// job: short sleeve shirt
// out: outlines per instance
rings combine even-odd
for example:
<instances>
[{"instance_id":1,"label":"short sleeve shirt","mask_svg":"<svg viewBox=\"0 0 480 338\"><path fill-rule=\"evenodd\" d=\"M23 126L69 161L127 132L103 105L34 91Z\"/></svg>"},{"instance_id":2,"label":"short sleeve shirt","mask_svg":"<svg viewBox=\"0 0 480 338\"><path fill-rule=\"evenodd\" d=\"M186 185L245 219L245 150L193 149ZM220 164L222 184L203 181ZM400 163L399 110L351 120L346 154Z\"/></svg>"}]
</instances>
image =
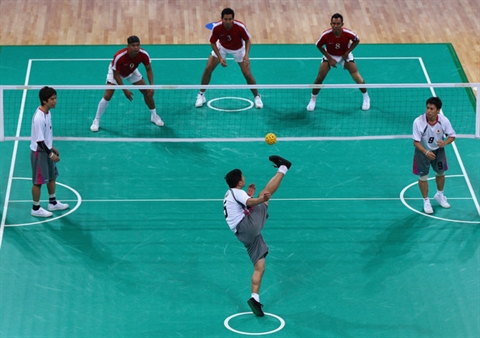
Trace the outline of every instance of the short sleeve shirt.
<instances>
[{"instance_id":1,"label":"short sleeve shirt","mask_svg":"<svg viewBox=\"0 0 480 338\"><path fill-rule=\"evenodd\" d=\"M133 59L128 52L128 48L124 48L115 54L111 64L112 69L118 71L122 77L127 77L135 71L138 67L141 62L146 66L150 65L151 61L149 54L145 50L141 49L137 55Z\"/></svg>"},{"instance_id":2,"label":"short sleeve shirt","mask_svg":"<svg viewBox=\"0 0 480 338\"><path fill-rule=\"evenodd\" d=\"M227 223L231 230L235 232L236 231L236 227L242 220L245 217L244 206L246 207L247 201L250 197L244 190L235 188L230 188L226 193L224 199L224 212ZM238 204L239 201L242 205Z\"/></svg>"},{"instance_id":3,"label":"short sleeve shirt","mask_svg":"<svg viewBox=\"0 0 480 338\"><path fill-rule=\"evenodd\" d=\"M319 39L317 40L316 45L317 47L326 46L326 49L329 54L335 56L342 56L350 47L351 43L359 40L358 36L352 31L343 27L341 36L337 38L334 34L333 29L329 29L323 32Z\"/></svg>"},{"instance_id":4,"label":"short sleeve shirt","mask_svg":"<svg viewBox=\"0 0 480 338\"><path fill-rule=\"evenodd\" d=\"M442 114L438 114L436 123L432 125L428 123L426 114L423 114L416 118L413 124L413 140L421 143L425 149L432 151L439 148L438 143L439 140L443 140L445 136L448 137L456 137L456 133L447 117Z\"/></svg>"},{"instance_id":5,"label":"short sleeve shirt","mask_svg":"<svg viewBox=\"0 0 480 338\"><path fill-rule=\"evenodd\" d=\"M30 148L33 152L38 150L38 142L43 141L48 148L51 149L53 145L53 136L51 114L48 112L43 112L41 108L42 107L38 107L32 119L31 132L31 143Z\"/></svg>"},{"instance_id":6,"label":"short sleeve shirt","mask_svg":"<svg viewBox=\"0 0 480 338\"><path fill-rule=\"evenodd\" d=\"M242 22L235 20L234 19L232 27L229 31L225 28L222 21L219 21L214 24L211 35L209 39L210 43L215 43L218 41L225 48L231 50L237 50L243 47L244 41L248 41L251 37L251 36L246 27Z\"/></svg>"}]
</instances>

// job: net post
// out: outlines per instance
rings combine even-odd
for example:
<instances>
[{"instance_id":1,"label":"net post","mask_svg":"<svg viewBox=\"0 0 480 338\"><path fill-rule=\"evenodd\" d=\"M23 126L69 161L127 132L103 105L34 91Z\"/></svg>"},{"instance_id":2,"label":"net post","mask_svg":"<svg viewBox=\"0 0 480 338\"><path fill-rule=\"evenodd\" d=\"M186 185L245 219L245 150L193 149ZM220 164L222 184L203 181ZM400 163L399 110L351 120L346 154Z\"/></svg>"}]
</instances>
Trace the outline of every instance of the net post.
<instances>
[{"instance_id":1,"label":"net post","mask_svg":"<svg viewBox=\"0 0 480 338\"><path fill-rule=\"evenodd\" d=\"M3 93L3 89L0 85L0 142L2 142L5 140L4 125L4 110Z\"/></svg>"},{"instance_id":2,"label":"net post","mask_svg":"<svg viewBox=\"0 0 480 338\"><path fill-rule=\"evenodd\" d=\"M479 98L480 90L480 83L476 83L473 88L476 99L476 117L475 138L480 139L480 96Z\"/></svg>"}]
</instances>

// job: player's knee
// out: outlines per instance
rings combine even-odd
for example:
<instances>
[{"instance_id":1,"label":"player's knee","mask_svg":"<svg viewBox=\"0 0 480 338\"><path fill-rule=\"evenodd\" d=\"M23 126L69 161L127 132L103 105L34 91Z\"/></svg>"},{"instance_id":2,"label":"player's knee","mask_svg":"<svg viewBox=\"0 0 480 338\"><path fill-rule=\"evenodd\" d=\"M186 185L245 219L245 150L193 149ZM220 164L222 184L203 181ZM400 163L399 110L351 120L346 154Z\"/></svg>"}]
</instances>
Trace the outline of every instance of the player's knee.
<instances>
[{"instance_id":1,"label":"player's knee","mask_svg":"<svg viewBox=\"0 0 480 338\"><path fill-rule=\"evenodd\" d=\"M421 176L419 176L419 180L423 182L428 181L428 174Z\"/></svg>"},{"instance_id":2,"label":"player's knee","mask_svg":"<svg viewBox=\"0 0 480 338\"><path fill-rule=\"evenodd\" d=\"M438 171L435 173L437 174L435 175L440 177L445 175L445 172L443 171Z\"/></svg>"}]
</instances>

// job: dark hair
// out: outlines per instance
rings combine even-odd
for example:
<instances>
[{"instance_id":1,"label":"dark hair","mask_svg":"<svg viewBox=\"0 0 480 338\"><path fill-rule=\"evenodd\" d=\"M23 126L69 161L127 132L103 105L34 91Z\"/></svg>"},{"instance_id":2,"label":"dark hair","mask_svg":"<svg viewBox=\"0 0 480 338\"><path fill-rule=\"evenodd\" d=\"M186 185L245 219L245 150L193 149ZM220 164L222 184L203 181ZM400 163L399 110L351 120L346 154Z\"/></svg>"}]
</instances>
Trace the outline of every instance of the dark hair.
<instances>
[{"instance_id":1,"label":"dark hair","mask_svg":"<svg viewBox=\"0 0 480 338\"><path fill-rule=\"evenodd\" d=\"M332 15L331 20L332 21L334 19L340 19L342 23L343 21L343 16L341 14L337 13L336 13Z\"/></svg>"},{"instance_id":2,"label":"dark hair","mask_svg":"<svg viewBox=\"0 0 480 338\"><path fill-rule=\"evenodd\" d=\"M133 35L129 37L128 36L127 42L129 45L135 43L140 43L140 38L139 40L138 36Z\"/></svg>"},{"instance_id":3,"label":"dark hair","mask_svg":"<svg viewBox=\"0 0 480 338\"><path fill-rule=\"evenodd\" d=\"M39 97L41 105L42 105L49 100L48 99L57 94L55 89L47 86L46 86L39 90Z\"/></svg>"},{"instance_id":4,"label":"dark hair","mask_svg":"<svg viewBox=\"0 0 480 338\"><path fill-rule=\"evenodd\" d=\"M431 97L426 101L426 105L431 104L435 105L437 109L441 109L442 107L442 102L440 98L438 97Z\"/></svg>"},{"instance_id":5,"label":"dark hair","mask_svg":"<svg viewBox=\"0 0 480 338\"><path fill-rule=\"evenodd\" d=\"M225 178L227 185L231 188L235 188L242 179L242 173L240 169L235 169L226 174Z\"/></svg>"},{"instance_id":6,"label":"dark hair","mask_svg":"<svg viewBox=\"0 0 480 338\"><path fill-rule=\"evenodd\" d=\"M234 13L233 9L229 8L226 8L222 10L221 15L222 20L224 16L227 15L231 14L233 19L234 17Z\"/></svg>"}]
</instances>

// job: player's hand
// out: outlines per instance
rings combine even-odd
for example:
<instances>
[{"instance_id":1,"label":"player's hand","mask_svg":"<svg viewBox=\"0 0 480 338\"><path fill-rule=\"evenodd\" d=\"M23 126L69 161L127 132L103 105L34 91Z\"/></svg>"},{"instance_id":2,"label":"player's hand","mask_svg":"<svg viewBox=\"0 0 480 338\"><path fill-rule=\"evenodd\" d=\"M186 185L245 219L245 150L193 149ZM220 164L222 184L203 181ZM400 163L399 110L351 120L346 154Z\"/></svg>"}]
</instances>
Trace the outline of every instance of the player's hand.
<instances>
[{"instance_id":1,"label":"player's hand","mask_svg":"<svg viewBox=\"0 0 480 338\"><path fill-rule=\"evenodd\" d=\"M432 151L427 151L427 153L425 154L428 159L433 160L436 158L435 153L431 152Z\"/></svg>"},{"instance_id":2,"label":"player's hand","mask_svg":"<svg viewBox=\"0 0 480 338\"><path fill-rule=\"evenodd\" d=\"M125 95L128 100L133 101L133 94L130 90L126 89L124 90L123 90Z\"/></svg>"},{"instance_id":3,"label":"player's hand","mask_svg":"<svg viewBox=\"0 0 480 338\"><path fill-rule=\"evenodd\" d=\"M228 66L225 59L224 58L220 58L220 60L219 60L222 66L223 67L227 67Z\"/></svg>"},{"instance_id":4,"label":"player's hand","mask_svg":"<svg viewBox=\"0 0 480 338\"><path fill-rule=\"evenodd\" d=\"M254 183L253 183L249 185L248 188L247 192L248 196L253 197L255 193L256 187Z\"/></svg>"},{"instance_id":5,"label":"player's hand","mask_svg":"<svg viewBox=\"0 0 480 338\"><path fill-rule=\"evenodd\" d=\"M271 193L267 192L265 192L262 197L263 197L264 202L269 200L271 197Z\"/></svg>"},{"instance_id":6,"label":"player's hand","mask_svg":"<svg viewBox=\"0 0 480 338\"><path fill-rule=\"evenodd\" d=\"M51 156L53 157L50 157L52 161L56 163L60 161L60 159L58 155L54 152L55 153Z\"/></svg>"},{"instance_id":7,"label":"player's hand","mask_svg":"<svg viewBox=\"0 0 480 338\"><path fill-rule=\"evenodd\" d=\"M54 147L52 147L52 150L57 157L59 157L59 151Z\"/></svg>"},{"instance_id":8,"label":"player's hand","mask_svg":"<svg viewBox=\"0 0 480 338\"><path fill-rule=\"evenodd\" d=\"M443 148L445 146L445 142L446 141L441 140L437 141L438 146L441 148Z\"/></svg>"},{"instance_id":9,"label":"player's hand","mask_svg":"<svg viewBox=\"0 0 480 338\"><path fill-rule=\"evenodd\" d=\"M337 68L337 61L335 59L331 59L330 61L329 59L329 63L331 67Z\"/></svg>"}]
</instances>

